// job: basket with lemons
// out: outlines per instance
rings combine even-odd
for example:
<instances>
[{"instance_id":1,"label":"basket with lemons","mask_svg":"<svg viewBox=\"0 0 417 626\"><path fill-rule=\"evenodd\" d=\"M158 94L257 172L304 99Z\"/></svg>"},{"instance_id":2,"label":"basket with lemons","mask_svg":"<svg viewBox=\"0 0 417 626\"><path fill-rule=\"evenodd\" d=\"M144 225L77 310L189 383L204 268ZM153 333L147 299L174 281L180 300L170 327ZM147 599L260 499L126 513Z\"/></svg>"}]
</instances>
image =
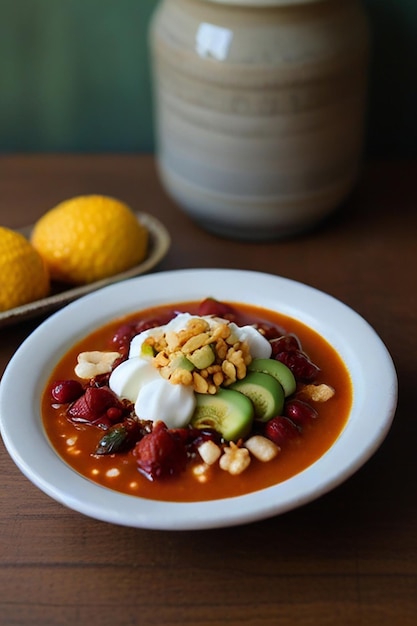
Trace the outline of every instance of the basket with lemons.
<instances>
[{"instance_id":1,"label":"basket with lemons","mask_svg":"<svg viewBox=\"0 0 417 626\"><path fill-rule=\"evenodd\" d=\"M51 283L55 281L73 286L87 284L116 275L133 267L146 258L148 243L148 231L128 205L114 198L101 195L84 195L65 200L44 214L35 224L29 241L20 233L0 226L0 311L6 311L44 297L50 293Z\"/></svg>"}]
</instances>

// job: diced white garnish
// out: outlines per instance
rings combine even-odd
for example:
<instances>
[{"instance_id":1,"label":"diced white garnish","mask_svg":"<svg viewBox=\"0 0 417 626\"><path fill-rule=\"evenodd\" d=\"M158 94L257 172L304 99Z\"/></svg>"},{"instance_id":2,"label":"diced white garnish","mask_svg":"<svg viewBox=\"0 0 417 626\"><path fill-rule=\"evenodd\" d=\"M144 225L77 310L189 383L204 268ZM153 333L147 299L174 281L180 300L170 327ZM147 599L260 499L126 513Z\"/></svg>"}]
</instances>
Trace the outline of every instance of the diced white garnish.
<instances>
[{"instance_id":1,"label":"diced white garnish","mask_svg":"<svg viewBox=\"0 0 417 626\"><path fill-rule=\"evenodd\" d=\"M252 358L269 358L272 352L272 348L270 343L257 329L252 326L248 325L241 327L232 322L228 325L231 331L231 338L227 339L228 343L239 341L241 342L246 341L249 346L249 350Z\"/></svg>"},{"instance_id":2,"label":"diced white garnish","mask_svg":"<svg viewBox=\"0 0 417 626\"><path fill-rule=\"evenodd\" d=\"M246 440L244 445L250 452L254 456L259 460L263 462L267 462L271 460L277 456L280 451L280 448L274 442L269 439L260 435L255 435Z\"/></svg>"},{"instance_id":3,"label":"diced white garnish","mask_svg":"<svg viewBox=\"0 0 417 626\"><path fill-rule=\"evenodd\" d=\"M211 440L206 440L198 446L198 451L203 461L208 465L213 465L219 458L221 454L221 448L217 445Z\"/></svg>"},{"instance_id":4,"label":"diced white garnish","mask_svg":"<svg viewBox=\"0 0 417 626\"><path fill-rule=\"evenodd\" d=\"M124 361L114 369L109 378L109 388L120 397L125 398L134 403L141 387L153 380L160 378L159 372L148 360L136 357Z\"/></svg>"},{"instance_id":5,"label":"diced white garnish","mask_svg":"<svg viewBox=\"0 0 417 626\"><path fill-rule=\"evenodd\" d=\"M157 380L152 380L140 389L135 405L135 411L138 417L143 420L149 420L155 422L159 420L163 421L168 428L180 428L184 427L189 423L195 407L196 399L192 386L176 385L172 384L159 376Z\"/></svg>"},{"instance_id":6,"label":"diced white garnish","mask_svg":"<svg viewBox=\"0 0 417 626\"><path fill-rule=\"evenodd\" d=\"M120 353L116 352L102 351L88 351L79 353L77 359L77 364L74 370L77 376L83 379L89 379L102 374L108 373L111 371L113 363L120 357Z\"/></svg>"}]
</instances>

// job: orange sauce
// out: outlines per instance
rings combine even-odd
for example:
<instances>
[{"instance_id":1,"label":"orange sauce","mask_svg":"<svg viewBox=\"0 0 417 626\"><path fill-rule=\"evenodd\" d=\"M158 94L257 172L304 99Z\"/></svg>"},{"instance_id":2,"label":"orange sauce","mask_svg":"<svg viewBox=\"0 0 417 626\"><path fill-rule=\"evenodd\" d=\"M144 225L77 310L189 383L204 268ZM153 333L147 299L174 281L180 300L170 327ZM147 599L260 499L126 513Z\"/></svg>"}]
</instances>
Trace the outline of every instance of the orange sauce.
<instances>
[{"instance_id":1,"label":"orange sauce","mask_svg":"<svg viewBox=\"0 0 417 626\"><path fill-rule=\"evenodd\" d=\"M242 495L277 484L302 471L322 456L332 445L342 431L348 417L352 402L352 388L350 376L341 358L328 342L310 328L296 320L275 312L251 305L232 303L243 316L238 323L269 322L297 335L301 342L303 349L321 369L317 383L324 382L336 390L335 396L325 403L312 403L320 415L305 429L299 439L286 442L277 458L265 463L253 459L248 469L238 476L233 476L216 466L211 466L206 482L199 482L192 470L192 461L183 473L177 476L151 481L139 472L134 458L131 452L108 455L94 455L94 451L104 432L94 426L75 424L66 418L65 408L53 408L50 394L51 386L55 380L75 378L74 369L79 351L111 350L110 341L115 331L122 323L161 315L169 310L195 312L199 303L183 303L145 310L114 321L98 329L73 346L54 368L43 394L42 403L42 412L44 427L53 447L66 463L85 477L106 487L129 494L156 500L186 502L211 500Z\"/></svg>"}]
</instances>

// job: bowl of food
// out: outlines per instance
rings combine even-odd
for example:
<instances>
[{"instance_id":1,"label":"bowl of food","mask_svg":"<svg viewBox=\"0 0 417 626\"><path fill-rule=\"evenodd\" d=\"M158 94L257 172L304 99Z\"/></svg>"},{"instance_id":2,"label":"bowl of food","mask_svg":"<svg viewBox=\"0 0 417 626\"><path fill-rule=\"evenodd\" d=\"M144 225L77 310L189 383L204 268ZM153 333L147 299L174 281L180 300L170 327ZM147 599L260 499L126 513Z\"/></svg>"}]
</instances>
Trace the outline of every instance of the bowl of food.
<instances>
[{"instance_id":1,"label":"bowl of food","mask_svg":"<svg viewBox=\"0 0 417 626\"><path fill-rule=\"evenodd\" d=\"M0 422L2 436L9 454L28 479L55 500L87 516L117 524L141 528L180 530L221 527L251 522L292 510L317 498L344 482L374 454L389 431L397 403L397 377L387 347L364 319L340 301L309 286L278 276L242 270L195 269L156 273L113 284L73 302L41 324L18 349L6 369L0 385Z\"/></svg>"}]
</instances>

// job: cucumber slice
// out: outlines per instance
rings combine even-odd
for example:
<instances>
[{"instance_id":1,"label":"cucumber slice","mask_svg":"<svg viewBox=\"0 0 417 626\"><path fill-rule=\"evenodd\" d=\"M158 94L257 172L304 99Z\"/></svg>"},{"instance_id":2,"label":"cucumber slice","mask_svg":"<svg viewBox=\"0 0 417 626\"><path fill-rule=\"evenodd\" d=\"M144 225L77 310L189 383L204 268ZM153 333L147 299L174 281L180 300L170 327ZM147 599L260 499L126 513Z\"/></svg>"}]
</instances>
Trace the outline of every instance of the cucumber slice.
<instances>
[{"instance_id":1,"label":"cucumber slice","mask_svg":"<svg viewBox=\"0 0 417 626\"><path fill-rule=\"evenodd\" d=\"M215 358L215 353L210 345L205 345L195 351L187 356L188 360L198 369L204 369L210 366L214 362Z\"/></svg>"},{"instance_id":2,"label":"cucumber slice","mask_svg":"<svg viewBox=\"0 0 417 626\"><path fill-rule=\"evenodd\" d=\"M264 373L256 372L250 372L245 378L230 385L229 389L237 391L249 398L253 404L255 413L255 419L264 422L282 413L284 405L284 392L282 386L274 377Z\"/></svg>"},{"instance_id":3,"label":"cucumber slice","mask_svg":"<svg viewBox=\"0 0 417 626\"><path fill-rule=\"evenodd\" d=\"M257 358L252 360L247 369L252 372L260 372L272 376L278 380L284 390L285 398L296 391L296 381L294 376L290 369L285 364L273 359L267 359Z\"/></svg>"},{"instance_id":4,"label":"cucumber slice","mask_svg":"<svg viewBox=\"0 0 417 626\"><path fill-rule=\"evenodd\" d=\"M172 361L169 366L172 372L176 369L184 369L188 371L193 371L194 367L194 365L188 358L181 354L178 354Z\"/></svg>"},{"instance_id":5,"label":"cucumber slice","mask_svg":"<svg viewBox=\"0 0 417 626\"><path fill-rule=\"evenodd\" d=\"M242 437L246 437L250 432L254 417L254 408L251 401L244 395L236 391L228 389L218 389L217 393L213 395L196 393L196 406L191 421L191 425L199 429L209 428L213 429L220 433L223 438L228 441L236 441Z\"/></svg>"},{"instance_id":6,"label":"cucumber slice","mask_svg":"<svg viewBox=\"0 0 417 626\"><path fill-rule=\"evenodd\" d=\"M155 356L155 352L154 348L150 345L145 343L142 343L140 351L140 356L144 358L151 358Z\"/></svg>"}]
</instances>

